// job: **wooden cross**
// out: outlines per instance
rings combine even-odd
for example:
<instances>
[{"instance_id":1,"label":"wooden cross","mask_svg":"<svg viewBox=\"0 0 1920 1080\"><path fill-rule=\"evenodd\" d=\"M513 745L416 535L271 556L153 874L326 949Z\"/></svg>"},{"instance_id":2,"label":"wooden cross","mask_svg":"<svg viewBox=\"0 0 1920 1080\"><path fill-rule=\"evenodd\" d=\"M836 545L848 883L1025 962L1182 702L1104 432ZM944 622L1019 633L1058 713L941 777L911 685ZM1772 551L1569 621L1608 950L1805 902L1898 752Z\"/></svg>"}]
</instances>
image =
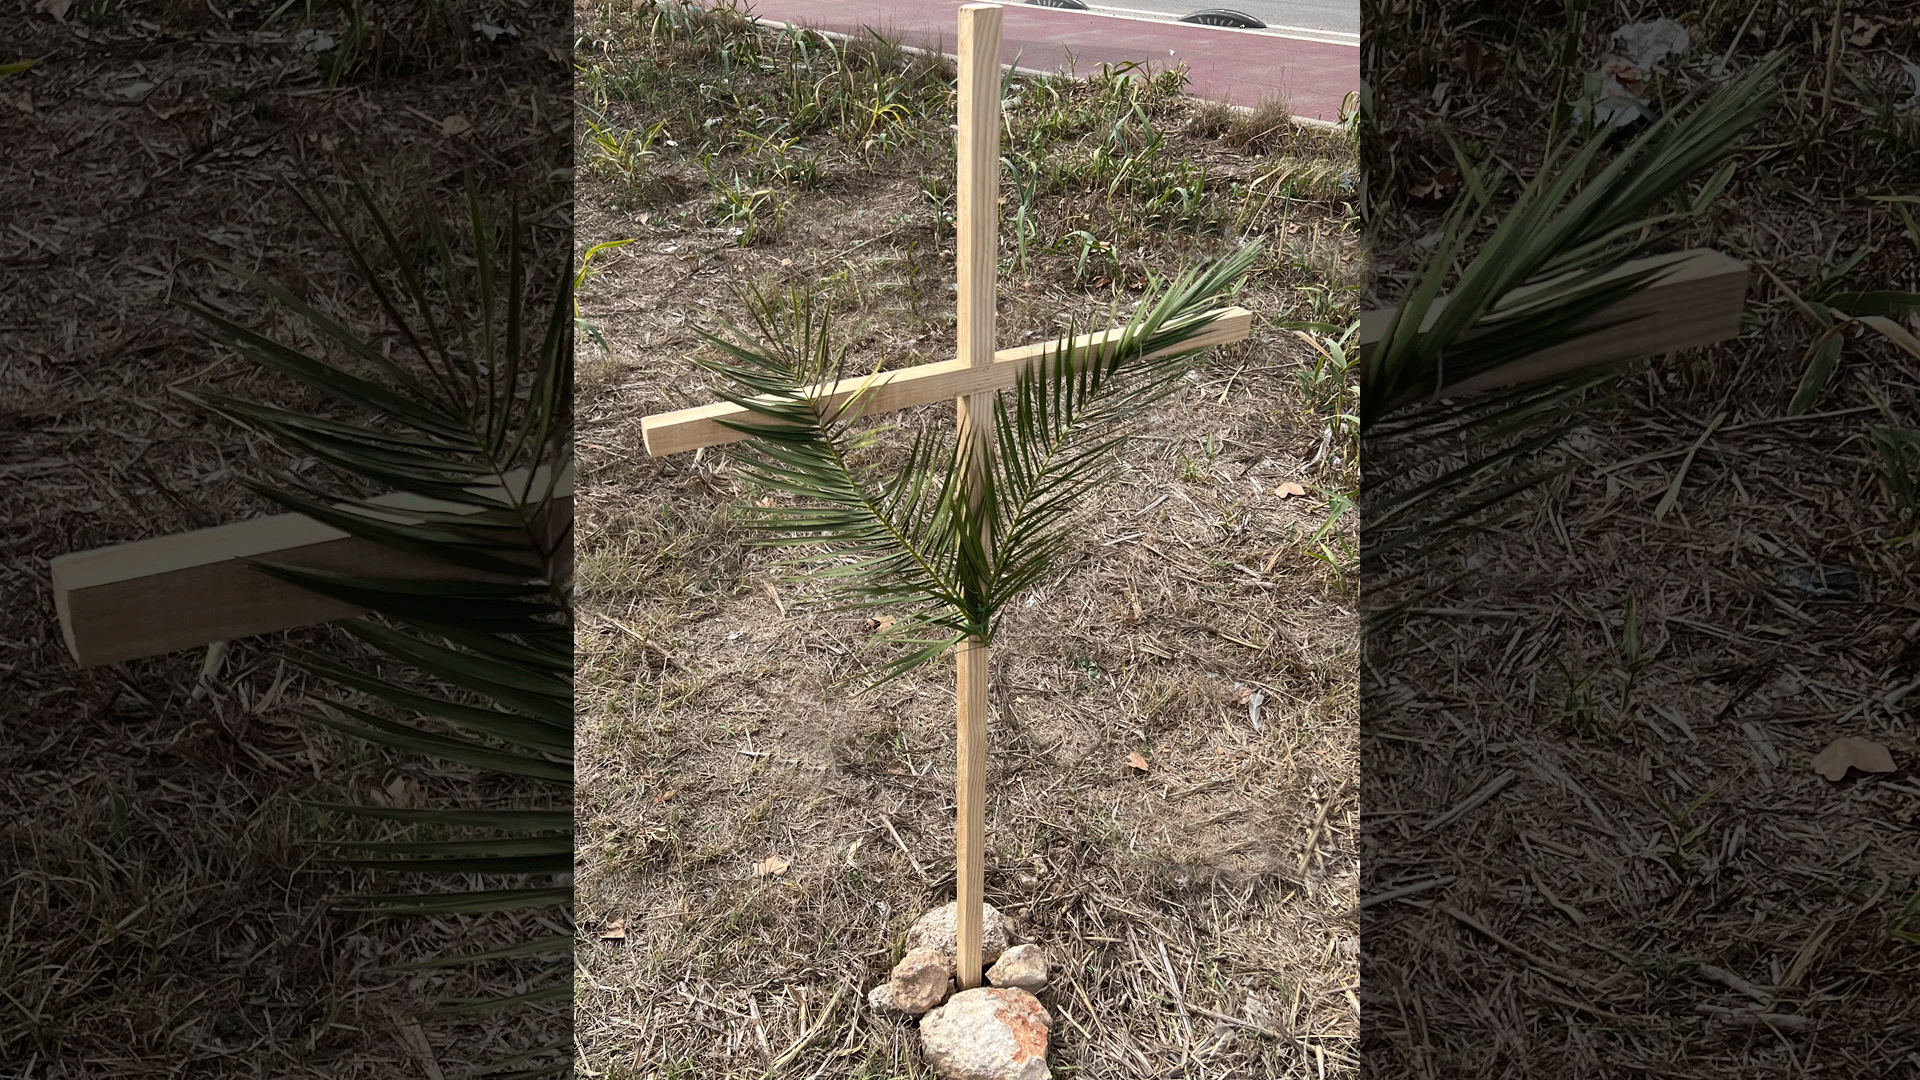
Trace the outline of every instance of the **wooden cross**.
<instances>
[{"instance_id":1,"label":"wooden cross","mask_svg":"<svg viewBox=\"0 0 1920 1080\"><path fill-rule=\"evenodd\" d=\"M353 536L301 514L283 514L60 556L49 563L56 608L67 647L79 665L90 666L161 654L346 618L364 613L362 608L315 594L251 568L244 560L251 558L303 567L390 578L436 578L449 576L448 564L407 554ZM408 520L411 512L473 514L482 508L400 493L369 500L393 511L395 520ZM564 470L549 508L549 531L571 522L571 469ZM506 485L477 491L524 490L525 473L508 475ZM475 571L460 569L460 576L477 576Z\"/></svg>"},{"instance_id":2,"label":"wooden cross","mask_svg":"<svg viewBox=\"0 0 1920 1080\"><path fill-rule=\"evenodd\" d=\"M1015 386L1021 373L1041 358L1059 353L1069 343L1064 340L994 351L998 235L1001 10L997 5L971 4L959 8L959 130L957 199L958 359L808 387L807 397L836 405L864 391L864 414L871 415L951 398L956 400L963 488L977 508L991 460L990 418L995 392ZM983 840L988 703L988 646L984 640L968 639L956 647L957 756L956 785L957 979L962 990L981 982L981 927L984 884ZM658 457L747 438L719 420L748 421L755 416L748 409L722 402L644 418L641 429L648 454ZM1176 348L1182 352L1246 339L1253 314L1232 306L1209 313L1213 324ZM1112 330L1071 339L1076 354L1094 356L1120 333Z\"/></svg>"}]
</instances>

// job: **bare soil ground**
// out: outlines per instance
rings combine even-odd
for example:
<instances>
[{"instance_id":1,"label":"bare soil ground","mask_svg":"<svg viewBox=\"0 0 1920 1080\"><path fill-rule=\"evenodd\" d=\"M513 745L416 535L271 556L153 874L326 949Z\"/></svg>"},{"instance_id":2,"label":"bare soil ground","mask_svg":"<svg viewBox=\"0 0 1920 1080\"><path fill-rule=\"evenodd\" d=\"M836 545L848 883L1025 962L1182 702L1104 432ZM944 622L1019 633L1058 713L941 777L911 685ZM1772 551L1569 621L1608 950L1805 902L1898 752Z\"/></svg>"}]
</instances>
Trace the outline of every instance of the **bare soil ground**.
<instances>
[{"instance_id":1,"label":"bare soil ground","mask_svg":"<svg viewBox=\"0 0 1920 1080\"><path fill-rule=\"evenodd\" d=\"M298 717L307 685L277 658L278 640L238 641L203 679L203 652L77 671L62 644L48 587L47 559L73 551L245 518L268 508L239 485L263 447L167 391L206 386L299 408L298 397L216 349L176 300L193 297L255 324L286 330L285 319L205 256L241 264L372 328L379 314L354 292L347 258L285 190L288 180L340 202L346 178L363 178L389 207L420 193L455 207L464 169L483 191L518 191L554 216L545 223L550 244L565 237L567 123L565 14L509 4L521 41L491 46L469 32L478 4L383 7L355 37L343 12L328 7L306 22L277 4L56 2L8 5L5 60L40 57L38 65L0 81L0 173L7 224L0 242L0 611L0 871L8 919L0 943L0 1076L44 1078L275 1076L339 1079L454 1074L550 1036L551 1018L534 1014L419 1022L437 996L485 992L501 973L394 972L390 964L516 937L515 928L477 919L370 918L335 908L345 893L392 890L393 880L318 866L308 840L344 837L352 827L295 800L397 802L513 799L513 790L476 791L471 777L345 743ZM303 29L330 37L333 48L309 52ZM442 124L456 114L470 126L454 136Z\"/></svg>"},{"instance_id":2,"label":"bare soil ground","mask_svg":"<svg viewBox=\"0 0 1920 1080\"><path fill-rule=\"evenodd\" d=\"M1748 142L1731 185L1693 242L1752 262L1748 325L1734 342L1629 368L1610 397L1588 403L1583 431L1560 448L1577 467L1520 502L1502 528L1367 579L1370 608L1413 599L1417 610L1369 638L1363 686L1364 1063L1375 1076L1618 1077L1898 1076L1920 1071L1912 994L1920 967L1913 931L1920 884L1912 686L1920 672L1911 508L1902 506L1869 437L1870 425L1915 426L1917 362L1874 333L1851 337L1837 374L1807 416L1787 415L1817 329L1797 302L1843 288L1917 290L1920 238L1912 220L1920 124L1903 63L1920 54L1920 26L1909 4L1807 5L1765 1L1680 12L1601 2L1588 13L1573 75L1597 70L1616 27L1669 13L1691 30L1693 50L1652 88L1662 109L1705 83L1717 60L1736 70L1777 48L1791 53L1780 104ZM1368 71L1382 121L1362 150L1382 222L1375 259L1383 274L1413 266L1413 241L1433 229L1454 196L1444 133L1525 173L1538 166L1565 21L1562 6L1425 3L1368 4ZM1831 782L1812 771L1811 756L1844 735L1890 747L1897 771ZM1858 590L1816 594L1822 565L1853 574Z\"/></svg>"},{"instance_id":3,"label":"bare soil ground","mask_svg":"<svg viewBox=\"0 0 1920 1080\"><path fill-rule=\"evenodd\" d=\"M860 617L822 614L735 521L744 492L726 455L709 451L652 461L641 446L640 417L713 399L693 330L746 319L730 285L805 288L836 308L841 338L890 367L951 355L952 309L950 72L880 49L794 71L796 47L724 19L641 3L576 9L585 48L578 98L602 133L654 131L651 156L625 154L581 122L578 246L634 238L597 257L580 306L608 346L580 337L579 649L577 1063L584 1075L614 1077L924 1077L914 1024L868 1013L864 997L896 960L909 922L952 897L954 689L941 664L874 692L858 686L878 660ZM1250 342L1217 351L1124 453L1121 478L1082 511L1084 543L1010 619L997 644L988 813L987 898L1052 955L1055 1076L1350 1076L1356 1033L1354 689L1359 631L1350 557L1351 438L1301 380L1315 353L1275 322L1291 318L1350 313L1359 268L1340 177L1353 159L1340 136L1249 129L1156 83L1017 84L1008 150L1060 166L1060 189L1025 200L1007 177L1000 344L1040 339L1137 298L1147 270L1165 275L1243 235L1265 235L1269 253L1239 302L1261 314ZM1210 170L1205 208L1171 221L1146 206L1181 165ZM1103 145L1133 159L1142 187L1095 194L1089 157ZM874 116L877 95L915 102L896 124L809 126L793 109ZM882 452L897 452L916 428L953 424L950 406L902 413ZM752 177L766 216L727 217L733 177ZM1096 241L1086 268L1064 238L1077 228ZM1019 264L1021 204L1035 225ZM1256 725L1246 699L1255 689L1266 696Z\"/></svg>"}]
</instances>

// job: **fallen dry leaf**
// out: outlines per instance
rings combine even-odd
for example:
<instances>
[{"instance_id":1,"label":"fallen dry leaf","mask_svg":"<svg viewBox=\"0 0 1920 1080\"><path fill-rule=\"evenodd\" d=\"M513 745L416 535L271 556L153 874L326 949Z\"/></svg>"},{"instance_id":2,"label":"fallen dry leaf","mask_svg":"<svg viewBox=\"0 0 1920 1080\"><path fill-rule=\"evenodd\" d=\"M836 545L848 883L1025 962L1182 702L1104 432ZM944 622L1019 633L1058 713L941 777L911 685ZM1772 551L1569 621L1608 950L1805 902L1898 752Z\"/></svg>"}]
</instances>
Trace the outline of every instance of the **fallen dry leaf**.
<instances>
[{"instance_id":1,"label":"fallen dry leaf","mask_svg":"<svg viewBox=\"0 0 1920 1080\"><path fill-rule=\"evenodd\" d=\"M1851 767L1870 773L1892 772L1895 768L1890 752L1883 744L1855 737L1843 737L1833 741L1812 760L1815 770L1831 781L1840 781Z\"/></svg>"},{"instance_id":2,"label":"fallen dry leaf","mask_svg":"<svg viewBox=\"0 0 1920 1080\"><path fill-rule=\"evenodd\" d=\"M758 877L783 875L791 865L791 861L774 855L754 865L753 872L754 876Z\"/></svg>"},{"instance_id":3,"label":"fallen dry leaf","mask_svg":"<svg viewBox=\"0 0 1920 1080\"><path fill-rule=\"evenodd\" d=\"M1408 193L1412 197L1422 199L1438 199L1444 197L1459 179L1460 172L1452 166L1444 166L1434 172L1425 183L1409 188Z\"/></svg>"},{"instance_id":4,"label":"fallen dry leaf","mask_svg":"<svg viewBox=\"0 0 1920 1080\"><path fill-rule=\"evenodd\" d=\"M1130 752L1127 758L1127 763L1128 767L1143 772L1149 771L1150 765L1148 761L1138 752Z\"/></svg>"},{"instance_id":5,"label":"fallen dry leaf","mask_svg":"<svg viewBox=\"0 0 1920 1080\"><path fill-rule=\"evenodd\" d=\"M1282 484L1276 489L1282 499L1307 496L1309 490L1297 482L1287 482Z\"/></svg>"},{"instance_id":6,"label":"fallen dry leaf","mask_svg":"<svg viewBox=\"0 0 1920 1080\"><path fill-rule=\"evenodd\" d=\"M601 940L617 941L624 940L626 936L623 917L611 919L600 935Z\"/></svg>"},{"instance_id":7,"label":"fallen dry leaf","mask_svg":"<svg viewBox=\"0 0 1920 1080\"><path fill-rule=\"evenodd\" d=\"M1461 43L1460 57L1466 78L1471 83L1478 83L1487 72L1486 55L1477 38L1466 36Z\"/></svg>"},{"instance_id":8,"label":"fallen dry leaf","mask_svg":"<svg viewBox=\"0 0 1920 1080\"><path fill-rule=\"evenodd\" d=\"M665 792L657 795L652 800L655 805L663 804L667 802L677 793L677 789L670 789Z\"/></svg>"},{"instance_id":9,"label":"fallen dry leaf","mask_svg":"<svg viewBox=\"0 0 1920 1080\"><path fill-rule=\"evenodd\" d=\"M465 118L457 114L452 114L441 120L440 125L444 135L451 136L457 136L472 130L472 124Z\"/></svg>"},{"instance_id":10,"label":"fallen dry leaf","mask_svg":"<svg viewBox=\"0 0 1920 1080\"><path fill-rule=\"evenodd\" d=\"M388 783L376 799L388 806L399 808L409 808L419 805L422 801L422 789L418 783L406 776L398 776Z\"/></svg>"},{"instance_id":11,"label":"fallen dry leaf","mask_svg":"<svg viewBox=\"0 0 1920 1080\"><path fill-rule=\"evenodd\" d=\"M1867 18L1856 16L1848 40L1849 44L1862 48L1870 46L1883 28L1883 25Z\"/></svg>"}]
</instances>

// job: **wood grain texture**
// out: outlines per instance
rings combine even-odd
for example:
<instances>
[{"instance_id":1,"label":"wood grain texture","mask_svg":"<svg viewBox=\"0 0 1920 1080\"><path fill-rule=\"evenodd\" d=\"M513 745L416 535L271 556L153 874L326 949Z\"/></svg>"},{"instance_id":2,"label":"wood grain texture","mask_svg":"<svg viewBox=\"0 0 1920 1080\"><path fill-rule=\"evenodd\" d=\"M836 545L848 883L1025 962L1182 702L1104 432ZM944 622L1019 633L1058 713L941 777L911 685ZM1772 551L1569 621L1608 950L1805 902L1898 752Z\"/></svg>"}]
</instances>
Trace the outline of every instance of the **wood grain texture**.
<instances>
[{"instance_id":1,"label":"wood grain texture","mask_svg":"<svg viewBox=\"0 0 1920 1080\"><path fill-rule=\"evenodd\" d=\"M958 89L958 124L956 234L958 277L958 359L969 366L983 366L993 362L999 234L998 230L1000 103L1000 69L998 58L1001 35L1001 10L995 5L971 4L959 8Z\"/></svg>"},{"instance_id":2,"label":"wood grain texture","mask_svg":"<svg viewBox=\"0 0 1920 1080\"><path fill-rule=\"evenodd\" d=\"M989 365L974 366L957 359L817 384L808 389L808 395L838 408L863 389L868 393L861 407L862 415L876 415L942 400L989 393L1014 387L1023 369L1064 347L1065 341L1057 340L998 350ZM659 457L748 438L718 421L766 422L747 409L724 401L642 418L642 436L648 456ZM1188 351L1241 341L1249 336L1253 313L1241 307L1225 307L1204 314L1214 322L1179 350ZM1106 355L1120 330L1109 330L1074 337L1073 347L1090 358ZM1161 356L1164 352L1152 352L1146 358Z\"/></svg>"},{"instance_id":3,"label":"wood grain texture","mask_svg":"<svg viewBox=\"0 0 1920 1080\"><path fill-rule=\"evenodd\" d=\"M1731 338L1739 332L1749 275L1747 264L1714 251L1701 249L1631 261L1609 276L1621 276L1671 262L1673 271L1644 290L1602 311L1581 325L1599 325L1628 319L1625 323L1528 356L1488 372L1443 386L1435 397L1461 396L1505 386L1518 385L1612 362L1705 345ZM1363 313L1359 338L1362 354L1381 339L1393 309ZM1443 296L1433 304L1428 321L1436 317L1446 301ZM1517 299L1534 290L1516 290Z\"/></svg>"},{"instance_id":4,"label":"wood grain texture","mask_svg":"<svg viewBox=\"0 0 1920 1080\"><path fill-rule=\"evenodd\" d=\"M956 929L956 978L961 990L980 986L983 969L981 942L984 895L984 817L986 758L988 742L989 646L974 639L956 647L956 689L958 721L956 756L956 898L958 903Z\"/></svg>"},{"instance_id":5,"label":"wood grain texture","mask_svg":"<svg viewBox=\"0 0 1920 1080\"><path fill-rule=\"evenodd\" d=\"M299 514L283 514L60 556L49 564L57 613L68 650L82 667L162 654L232 639L317 624L363 613L363 609L314 595L252 569L240 559L260 558L299 566L373 576L416 578L449 576L447 564L389 550ZM396 493L373 500L404 521L409 510L472 514L479 508ZM572 517L571 473L565 475L550 510L550 534L557 540Z\"/></svg>"},{"instance_id":6,"label":"wood grain texture","mask_svg":"<svg viewBox=\"0 0 1920 1080\"><path fill-rule=\"evenodd\" d=\"M969 4L959 8L957 198L957 362L969 372L993 369L995 358L998 250L1001 10L995 5ZM988 649L984 642L970 639L956 650L957 743L956 790L956 979L960 990L977 988L982 978L981 938L984 895L984 812L988 709ZM976 390L956 395L956 419L961 445L967 448L962 477L969 503L977 510L984 500L986 476L990 467L992 390ZM983 532L982 543L990 550L992 534Z\"/></svg>"}]
</instances>

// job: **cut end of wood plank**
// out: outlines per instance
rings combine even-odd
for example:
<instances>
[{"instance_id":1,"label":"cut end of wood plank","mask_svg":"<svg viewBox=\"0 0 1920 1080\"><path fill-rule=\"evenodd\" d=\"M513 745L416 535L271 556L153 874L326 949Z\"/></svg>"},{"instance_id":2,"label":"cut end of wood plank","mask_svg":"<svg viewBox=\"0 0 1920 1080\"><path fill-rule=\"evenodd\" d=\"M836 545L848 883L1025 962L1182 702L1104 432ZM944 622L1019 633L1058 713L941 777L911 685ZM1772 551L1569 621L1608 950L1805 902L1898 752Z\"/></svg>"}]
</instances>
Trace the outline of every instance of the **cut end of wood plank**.
<instances>
[{"instance_id":1,"label":"cut end of wood plank","mask_svg":"<svg viewBox=\"0 0 1920 1080\"><path fill-rule=\"evenodd\" d=\"M94 666L200 647L215 642L314 625L364 613L361 608L310 593L250 567L247 558L374 577L423 578L472 573L433 560L401 553L358 538L299 514L281 514L196 531L62 555L49 562L50 578L63 639L79 666ZM481 508L396 493L373 501L403 518L406 510L475 513ZM550 538L557 541L572 517L571 471L564 473L551 506ZM526 482L523 473L507 479L514 486Z\"/></svg>"},{"instance_id":2,"label":"cut end of wood plank","mask_svg":"<svg viewBox=\"0 0 1920 1080\"><path fill-rule=\"evenodd\" d=\"M1726 340L1739 334L1749 275L1748 264L1712 250L1695 250L1632 261L1615 273L1622 276L1669 263L1673 270L1646 289L1591 317L1584 325L1618 324L1439 389L1435 398L1460 396L1502 387L1520 385L1638 357L1658 355ZM1394 311L1388 309L1365 312L1361 317L1360 346L1363 354L1381 339ZM1427 320L1435 319L1446 302L1444 297L1433 304Z\"/></svg>"},{"instance_id":3,"label":"cut end of wood plank","mask_svg":"<svg viewBox=\"0 0 1920 1080\"><path fill-rule=\"evenodd\" d=\"M142 544L129 544L79 555L112 558L123 555L129 576L106 581L87 563L89 585L77 586L58 564L53 569L53 584L63 637L77 664L84 667L166 654L225 640L322 623L362 613L360 608L316 596L255 570L234 557L152 574L141 574ZM367 570L369 552L354 549L359 541L342 540L269 553L274 560L346 570Z\"/></svg>"}]
</instances>

